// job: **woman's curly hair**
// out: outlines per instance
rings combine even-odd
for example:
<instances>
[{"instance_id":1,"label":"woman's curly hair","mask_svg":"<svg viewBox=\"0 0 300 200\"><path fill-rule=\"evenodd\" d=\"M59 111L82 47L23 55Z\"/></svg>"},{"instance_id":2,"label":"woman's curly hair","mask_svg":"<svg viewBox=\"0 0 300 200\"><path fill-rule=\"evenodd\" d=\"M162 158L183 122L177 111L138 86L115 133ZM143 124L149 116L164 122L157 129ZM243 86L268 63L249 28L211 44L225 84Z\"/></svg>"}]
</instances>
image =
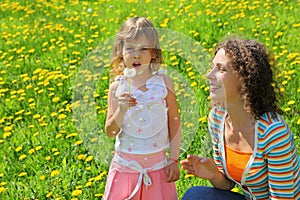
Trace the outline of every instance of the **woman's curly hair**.
<instances>
[{"instance_id":1,"label":"woman's curly hair","mask_svg":"<svg viewBox=\"0 0 300 200\"><path fill-rule=\"evenodd\" d=\"M225 50L225 53L229 60L229 65L231 65L234 71L239 78L241 85L241 97L245 104L245 109L249 112L253 114L257 120L263 113L269 112L282 114L283 113L277 104L278 102L275 89L279 90L278 89L277 84L274 79L272 70L274 66L274 62L271 58L264 45L256 41L252 40L245 40L233 38L230 38L218 44L215 52L222 48Z\"/></svg>"}]
</instances>

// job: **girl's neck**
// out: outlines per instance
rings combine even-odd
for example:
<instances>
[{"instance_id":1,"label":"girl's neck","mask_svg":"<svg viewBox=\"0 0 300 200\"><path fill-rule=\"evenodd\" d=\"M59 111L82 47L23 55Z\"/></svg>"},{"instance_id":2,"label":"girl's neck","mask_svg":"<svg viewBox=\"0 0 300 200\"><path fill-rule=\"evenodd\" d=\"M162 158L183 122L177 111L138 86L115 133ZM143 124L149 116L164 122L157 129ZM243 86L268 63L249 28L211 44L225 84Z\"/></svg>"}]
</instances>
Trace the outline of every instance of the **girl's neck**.
<instances>
[{"instance_id":1,"label":"girl's neck","mask_svg":"<svg viewBox=\"0 0 300 200\"><path fill-rule=\"evenodd\" d=\"M146 87L146 81L154 75L150 73L144 73L142 74L137 74L133 77L132 77L130 81L133 86L134 84L134 87L139 88L142 90L146 90L145 85Z\"/></svg>"}]
</instances>

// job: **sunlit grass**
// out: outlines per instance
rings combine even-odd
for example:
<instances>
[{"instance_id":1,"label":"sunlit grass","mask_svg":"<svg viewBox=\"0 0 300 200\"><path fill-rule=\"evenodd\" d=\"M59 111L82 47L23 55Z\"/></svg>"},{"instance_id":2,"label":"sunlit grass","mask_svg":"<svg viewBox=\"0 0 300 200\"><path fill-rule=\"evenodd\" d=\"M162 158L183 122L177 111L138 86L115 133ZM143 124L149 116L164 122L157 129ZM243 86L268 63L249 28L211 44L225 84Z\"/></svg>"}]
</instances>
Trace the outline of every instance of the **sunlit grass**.
<instances>
[{"instance_id":1,"label":"sunlit grass","mask_svg":"<svg viewBox=\"0 0 300 200\"><path fill-rule=\"evenodd\" d=\"M2 1L0 8L1 25L0 30L0 125L0 199L101 199L103 195L108 166L101 158L103 146L98 147L99 141L98 135L103 135L103 126L107 105L107 91L109 83L108 66L110 59L111 44L99 46L114 36L123 22L130 17L138 15L148 17L157 27L176 31L196 41L195 47L188 49L179 49L185 41L178 40L170 41L161 38L165 45L164 59L174 83L182 114L184 130L192 133L185 135L186 139L193 139L189 146L185 141L184 146L188 153L209 154L209 146L206 127L209 104L207 85L203 78L207 65L205 57L212 54L214 45L229 34L258 40L266 44L274 56L278 69L277 78L282 96L279 103L285 112L284 116L294 133L297 147L300 152L300 138L299 134L300 122L299 86L300 68L299 38L300 24L299 18L300 4L296 1L279 0L271 1L227 1L223 0L159 1L150 0L140 1L131 0L123 1L102 0L98 2L78 1ZM186 189L193 185L210 183L191 176L186 176L182 170L181 179L176 183L180 198ZM97 114L98 124L87 124L91 127L77 126L76 121L84 119L87 123L92 116L86 113L74 117L73 110L82 107ZM88 57L95 66L80 72ZM94 127L92 135L81 135L81 130L89 130ZM94 52L106 52L101 57L92 57ZM193 55L201 61L198 66L189 55ZM74 88L80 89L79 98L74 97ZM87 147L86 142L92 143L95 150ZM92 91L94 82L98 82L96 90Z\"/></svg>"}]
</instances>

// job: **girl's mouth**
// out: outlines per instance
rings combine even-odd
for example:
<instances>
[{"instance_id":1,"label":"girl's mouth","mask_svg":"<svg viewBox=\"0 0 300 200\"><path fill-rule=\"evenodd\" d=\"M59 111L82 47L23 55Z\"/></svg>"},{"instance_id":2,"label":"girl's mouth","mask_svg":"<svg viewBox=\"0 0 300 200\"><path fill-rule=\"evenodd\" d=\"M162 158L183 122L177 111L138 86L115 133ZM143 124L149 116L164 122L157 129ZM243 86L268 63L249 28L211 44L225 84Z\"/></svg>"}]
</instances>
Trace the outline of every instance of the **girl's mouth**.
<instances>
[{"instance_id":1,"label":"girl's mouth","mask_svg":"<svg viewBox=\"0 0 300 200\"><path fill-rule=\"evenodd\" d=\"M141 66L141 64L139 63L133 63L133 67L136 68Z\"/></svg>"}]
</instances>

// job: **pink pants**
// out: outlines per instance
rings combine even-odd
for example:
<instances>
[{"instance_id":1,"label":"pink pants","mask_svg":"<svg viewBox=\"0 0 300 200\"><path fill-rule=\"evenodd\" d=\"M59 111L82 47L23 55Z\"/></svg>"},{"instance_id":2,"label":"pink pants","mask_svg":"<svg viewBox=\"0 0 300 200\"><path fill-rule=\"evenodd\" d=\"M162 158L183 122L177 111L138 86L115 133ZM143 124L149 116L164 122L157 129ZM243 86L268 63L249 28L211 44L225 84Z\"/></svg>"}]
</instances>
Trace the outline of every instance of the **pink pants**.
<instances>
[{"instance_id":1,"label":"pink pants","mask_svg":"<svg viewBox=\"0 0 300 200\"><path fill-rule=\"evenodd\" d=\"M106 187L104 195L104 200L124 200L129 197L132 193L137 184L140 173L129 168L112 161L106 183ZM148 174L152 181L152 185L147 188L143 182L140 188L137 192L133 197L132 200L177 200L178 198L175 183L167 183L168 176L167 178L165 167L154 171L149 171ZM160 162L165 159L165 151L152 155L136 155L128 154L117 152L119 156L128 161L134 160L138 162L143 168L147 168L151 167L155 164Z\"/></svg>"}]
</instances>

